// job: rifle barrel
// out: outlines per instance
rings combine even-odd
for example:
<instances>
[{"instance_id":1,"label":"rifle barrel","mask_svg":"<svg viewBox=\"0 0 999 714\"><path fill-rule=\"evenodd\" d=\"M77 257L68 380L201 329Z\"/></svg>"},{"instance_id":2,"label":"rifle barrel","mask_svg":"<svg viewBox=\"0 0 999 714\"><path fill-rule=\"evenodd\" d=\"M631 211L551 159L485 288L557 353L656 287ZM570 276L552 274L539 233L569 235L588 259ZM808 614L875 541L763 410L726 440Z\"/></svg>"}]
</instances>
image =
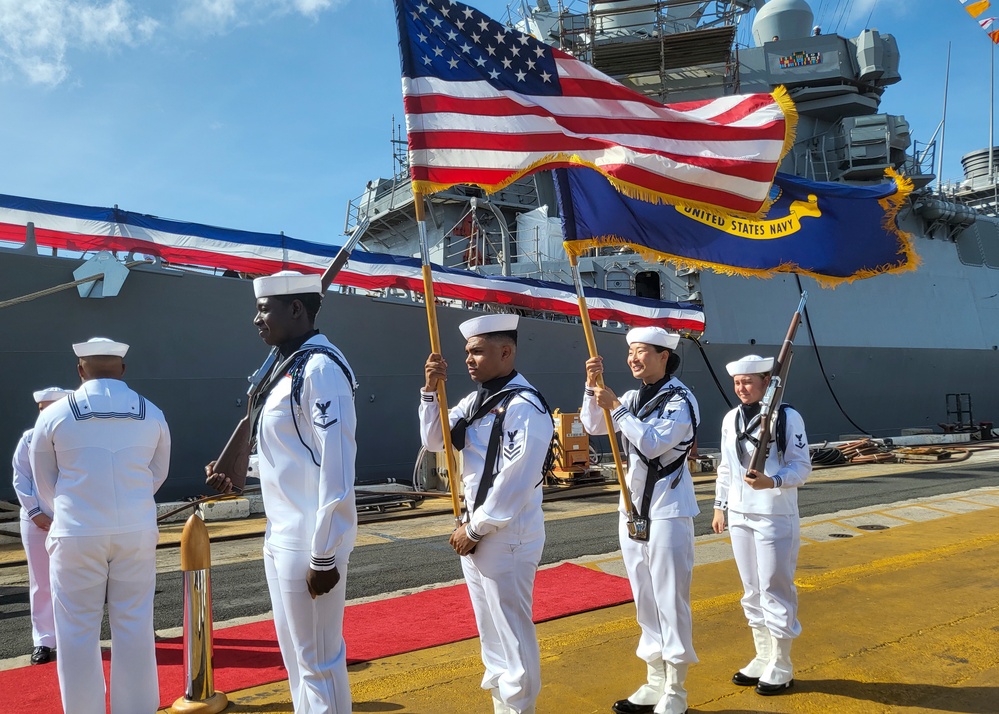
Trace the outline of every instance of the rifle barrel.
<instances>
[{"instance_id":1,"label":"rifle barrel","mask_svg":"<svg viewBox=\"0 0 999 714\"><path fill-rule=\"evenodd\" d=\"M322 284L322 292L325 293L328 289L337 275L346 263L351 253L367 230L370 224L369 218L365 217L356 226L350 237L334 258L331 264L324 272L321 278Z\"/></svg>"},{"instance_id":2,"label":"rifle barrel","mask_svg":"<svg viewBox=\"0 0 999 714\"><path fill-rule=\"evenodd\" d=\"M769 447L772 418L774 410L779 408L786 385L786 380L791 360L793 344L797 329L800 324L807 296L807 292L803 290L799 304L792 318L777 359L775 363L770 387L763 401L763 408L760 415L760 430L759 445L754 452L748 469L763 473L769 451Z\"/></svg>"}]
</instances>

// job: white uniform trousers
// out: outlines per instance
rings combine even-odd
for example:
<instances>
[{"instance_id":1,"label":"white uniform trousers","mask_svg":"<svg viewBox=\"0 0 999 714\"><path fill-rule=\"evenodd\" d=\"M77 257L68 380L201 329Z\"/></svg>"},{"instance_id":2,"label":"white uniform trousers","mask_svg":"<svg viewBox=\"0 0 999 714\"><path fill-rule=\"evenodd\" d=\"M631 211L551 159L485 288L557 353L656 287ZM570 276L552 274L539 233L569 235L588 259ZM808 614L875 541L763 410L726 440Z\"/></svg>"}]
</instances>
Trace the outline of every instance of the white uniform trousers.
<instances>
[{"instance_id":1,"label":"white uniform trousers","mask_svg":"<svg viewBox=\"0 0 999 714\"><path fill-rule=\"evenodd\" d=\"M41 646L55 648L55 634L49 570L49 555L46 549L46 539L48 532L38 527L29 519L20 519L20 529L22 541L26 553L29 582L29 596L33 643L34 648Z\"/></svg>"},{"instance_id":2,"label":"white uniform trousers","mask_svg":"<svg viewBox=\"0 0 999 714\"><path fill-rule=\"evenodd\" d=\"M149 530L112 535L50 537L48 541L56 637L58 651L57 666L64 714L104 714L106 689L100 650L100 635L104 604L106 598L111 632L111 714L155 714L159 704L153 617L153 603L156 580L156 547L159 531Z\"/></svg>"},{"instance_id":3,"label":"white uniform trousers","mask_svg":"<svg viewBox=\"0 0 999 714\"><path fill-rule=\"evenodd\" d=\"M539 539L517 544L504 543L487 536L477 544L474 554L460 558L471 600L481 643L481 656L485 669L481 687L487 690L497 690L501 701L516 712L531 711L541 690L540 653L532 614L534 581L545 543L543 534Z\"/></svg>"},{"instance_id":4,"label":"white uniform trousers","mask_svg":"<svg viewBox=\"0 0 999 714\"><path fill-rule=\"evenodd\" d=\"M799 519L797 515L745 514L729 511L729 529L735 559L744 587L744 595L741 601L750 627L766 627L775 638L789 639L797 637L802 630L797 615L798 604L794 576L800 543Z\"/></svg>"},{"instance_id":5,"label":"white uniform trousers","mask_svg":"<svg viewBox=\"0 0 999 714\"><path fill-rule=\"evenodd\" d=\"M333 590L313 600L305 583L311 560L310 551L291 550L264 544L264 567L274 615L274 623L284 664L288 673L289 685L295 714L348 714L352 711L343 628L347 571L350 549L336 550L335 560L340 579Z\"/></svg>"},{"instance_id":6,"label":"white uniform trousers","mask_svg":"<svg viewBox=\"0 0 999 714\"><path fill-rule=\"evenodd\" d=\"M646 542L635 541L628 537L627 520L622 514L619 525L619 535L623 558L634 597L641 634L636 655L649 664L661 660L676 665L698 662L693 646L690 592L694 559L694 533L693 518L681 517L650 521L649 527L650 539Z\"/></svg>"}]
</instances>

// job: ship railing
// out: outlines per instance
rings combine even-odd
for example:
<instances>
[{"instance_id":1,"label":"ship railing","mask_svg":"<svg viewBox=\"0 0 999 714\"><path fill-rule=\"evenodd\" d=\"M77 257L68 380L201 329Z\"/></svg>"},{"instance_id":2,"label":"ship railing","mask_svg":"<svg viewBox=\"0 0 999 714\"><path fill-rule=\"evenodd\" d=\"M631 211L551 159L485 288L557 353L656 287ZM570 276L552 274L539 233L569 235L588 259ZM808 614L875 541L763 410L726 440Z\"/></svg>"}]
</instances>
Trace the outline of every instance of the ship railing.
<instances>
[{"instance_id":1,"label":"ship railing","mask_svg":"<svg viewBox=\"0 0 999 714\"><path fill-rule=\"evenodd\" d=\"M565 266L566 258L559 236L542 237L541 227L536 226L526 230L517 231L511 234L510 247L510 273L519 277L568 283L571 283L571 273ZM456 268L489 274L501 273L504 258L502 235L494 231L487 231L476 220L471 235L456 235L452 230L446 243L445 264Z\"/></svg>"}]
</instances>

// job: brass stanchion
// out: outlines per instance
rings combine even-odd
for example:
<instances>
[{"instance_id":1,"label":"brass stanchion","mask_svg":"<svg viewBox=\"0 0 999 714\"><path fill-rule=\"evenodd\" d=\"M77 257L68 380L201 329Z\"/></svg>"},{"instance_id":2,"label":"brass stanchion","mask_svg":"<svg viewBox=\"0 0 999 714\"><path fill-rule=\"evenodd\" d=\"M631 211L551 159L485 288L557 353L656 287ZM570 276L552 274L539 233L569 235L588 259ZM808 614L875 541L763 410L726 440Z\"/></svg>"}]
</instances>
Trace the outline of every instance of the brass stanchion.
<instances>
[{"instance_id":1,"label":"brass stanchion","mask_svg":"<svg viewBox=\"0 0 999 714\"><path fill-rule=\"evenodd\" d=\"M186 694L174 702L170 710L176 714L215 714L227 708L228 700L225 693L214 691L212 651L212 618L210 572L210 540L207 528L201 517L195 512L186 522L181 539L181 569L184 574L184 665L186 680Z\"/></svg>"}]
</instances>

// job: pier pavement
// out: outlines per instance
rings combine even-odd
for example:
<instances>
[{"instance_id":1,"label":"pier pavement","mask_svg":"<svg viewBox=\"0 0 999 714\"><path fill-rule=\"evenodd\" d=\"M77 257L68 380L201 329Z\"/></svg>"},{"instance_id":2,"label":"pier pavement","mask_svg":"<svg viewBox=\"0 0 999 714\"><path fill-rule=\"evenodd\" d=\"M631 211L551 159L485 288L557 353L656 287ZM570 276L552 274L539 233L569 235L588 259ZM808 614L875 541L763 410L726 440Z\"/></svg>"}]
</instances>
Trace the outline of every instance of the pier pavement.
<instances>
[{"instance_id":1,"label":"pier pavement","mask_svg":"<svg viewBox=\"0 0 999 714\"><path fill-rule=\"evenodd\" d=\"M797 684L788 694L765 698L729 682L732 674L750 658L752 643L739 603L741 589L727 534L697 536L692 596L695 647L701 663L691 666L688 681L690 712L844 712L953 712L995 714L999 709L999 487L992 478L984 486L802 518L802 542L797 575L803 633L793 648ZM644 667L633 654L638 636L632 603L562 617L538 625L544 687L538 702L538 713L581 714L610 712L610 703L631 693L644 676ZM488 694L478 687L481 675L477 640L472 639L353 665L350 673L355 712L447 713L492 711ZM846 487L855 479L918 471L945 479L961 466L931 465L875 465L818 471L810 485L819 489L826 482ZM292 712L286 681L228 692L231 712ZM451 518L446 514L362 530L360 543L448 533ZM618 551L575 558L571 562L618 576L625 575ZM567 520L614 506L596 502L560 509L553 501L551 518ZM261 528L260 520L209 524L217 539ZM966 463L999 467L999 452L981 452ZM698 490L703 510L710 509L707 480L701 476ZM0 662L2 668L18 666L20 657ZM162 537L168 543L176 526L166 526ZM170 549L165 550L160 567L169 567ZM216 557L227 560L224 541ZM0 546L0 561L11 552ZM216 622L217 630L232 623Z\"/></svg>"}]
</instances>

